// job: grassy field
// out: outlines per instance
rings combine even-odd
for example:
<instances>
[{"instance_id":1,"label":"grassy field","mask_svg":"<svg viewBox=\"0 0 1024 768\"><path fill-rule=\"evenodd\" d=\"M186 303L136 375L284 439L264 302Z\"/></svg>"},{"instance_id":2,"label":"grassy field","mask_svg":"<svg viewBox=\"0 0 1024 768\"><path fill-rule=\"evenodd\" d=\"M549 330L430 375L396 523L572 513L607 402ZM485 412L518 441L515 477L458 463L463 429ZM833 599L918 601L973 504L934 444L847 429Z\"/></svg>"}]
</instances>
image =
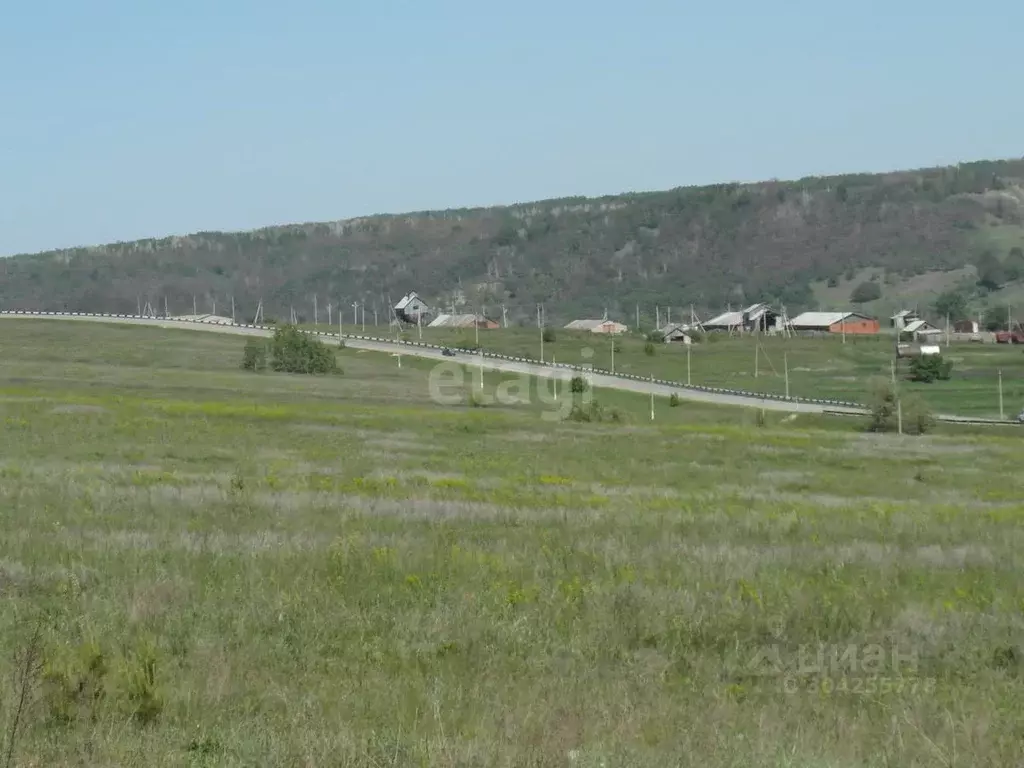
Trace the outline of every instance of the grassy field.
<instances>
[{"instance_id":1,"label":"grassy field","mask_svg":"<svg viewBox=\"0 0 1024 768\"><path fill-rule=\"evenodd\" d=\"M345 375L318 379L238 371L242 340L217 334L5 319L0 364L0 692L3 750L18 704L17 653L35 647L40 665L19 721L13 765L364 766L854 766L1015 765L1023 741L1024 531L1018 438L966 433L910 438L865 435L854 421L772 415L760 426L755 411L658 404L653 426L646 396L598 392L598 399L623 413L623 423L579 423L541 418L553 407L536 401L518 406L437 405L429 391L430 364L351 350L338 352Z\"/></svg>"},{"instance_id":2,"label":"grassy field","mask_svg":"<svg viewBox=\"0 0 1024 768\"><path fill-rule=\"evenodd\" d=\"M891 378L894 355L892 337L887 335L871 338L823 338L762 338L760 351L755 339L714 335L709 342L691 346L688 381L696 385L785 394L788 365L791 396L867 403L873 377ZM1004 415L1013 418L1024 406L1024 353L1019 346L959 343L942 352L954 365L952 380L927 384L904 381L903 388L919 393L937 413L994 418L999 417L999 372L1002 372ZM656 344L654 356L647 356L643 339L633 335L617 339L614 366L616 371L686 383L688 379L687 349L682 345ZM556 341L544 345L544 359L612 369L611 338L593 334L555 330ZM540 359L540 333L535 329L509 329L479 331L479 344L487 351ZM422 340L430 343L472 347L477 340L473 330L423 329ZM393 336L387 329L367 326L366 335ZM906 361L898 361L897 375L905 380L908 370ZM420 337L415 330L406 333L406 339L416 340Z\"/></svg>"}]
</instances>

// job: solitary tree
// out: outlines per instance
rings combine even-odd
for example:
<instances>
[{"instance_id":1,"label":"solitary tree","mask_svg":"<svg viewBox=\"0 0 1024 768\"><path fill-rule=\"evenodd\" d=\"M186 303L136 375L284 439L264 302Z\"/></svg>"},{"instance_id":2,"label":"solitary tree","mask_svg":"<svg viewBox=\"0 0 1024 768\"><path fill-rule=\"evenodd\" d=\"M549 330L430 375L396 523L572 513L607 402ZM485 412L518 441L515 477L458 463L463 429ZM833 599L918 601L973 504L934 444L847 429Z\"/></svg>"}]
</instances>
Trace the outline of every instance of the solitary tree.
<instances>
[{"instance_id":1,"label":"solitary tree","mask_svg":"<svg viewBox=\"0 0 1024 768\"><path fill-rule=\"evenodd\" d=\"M850 301L853 303L863 303L880 299L882 294L880 285L876 282L867 281L861 283L855 287L851 294Z\"/></svg>"}]
</instances>

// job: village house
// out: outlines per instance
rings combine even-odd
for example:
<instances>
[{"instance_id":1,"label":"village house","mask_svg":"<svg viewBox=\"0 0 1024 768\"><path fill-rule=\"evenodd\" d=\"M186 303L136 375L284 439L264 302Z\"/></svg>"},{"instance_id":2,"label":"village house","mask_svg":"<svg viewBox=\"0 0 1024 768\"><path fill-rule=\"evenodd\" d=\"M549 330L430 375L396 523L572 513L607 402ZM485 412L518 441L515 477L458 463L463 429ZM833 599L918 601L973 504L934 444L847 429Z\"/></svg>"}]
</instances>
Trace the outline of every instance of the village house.
<instances>
[{"instance_id":1,"label":"village house","mask_svg":"<svg viewBox=\"0 0 1024 768\"><path fill-rule=\"evenodd\" d=\"M402 298L394 307L395 313L398 318L409 323L420 323L429 316L431 315L431 311L425 302L414 292L412 292Z\"/></svg>"}]
</instances>

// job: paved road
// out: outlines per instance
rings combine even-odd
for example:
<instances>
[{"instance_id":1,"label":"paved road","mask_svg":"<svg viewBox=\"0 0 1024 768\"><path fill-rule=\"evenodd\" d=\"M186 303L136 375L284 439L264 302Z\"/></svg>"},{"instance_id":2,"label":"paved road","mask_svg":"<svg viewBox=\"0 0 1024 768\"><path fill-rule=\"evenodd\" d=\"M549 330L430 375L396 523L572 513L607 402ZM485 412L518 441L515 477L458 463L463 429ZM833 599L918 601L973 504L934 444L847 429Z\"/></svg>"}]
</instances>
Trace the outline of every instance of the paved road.
<instances>
[{"instance_id":1,"label":"paved road","mask_svg":"<svg viewBox=\"0 0 1024 768\"><path fill-rule=\"evenodd\" d=\"M608 375L593 373L590 379L595 388L615 389L667 397L674 393L681 399L723 405L796 413L838 413L852 415L867 415L868 409L830 404L763 399L759 397L697 390ZM481 365L485 369L550 378L556 375L567 376L566 369L545 365L484 357L480 358L463 352L454 358L444 356L439 350L408 345L351 338L346 334L345 342L348 347L388 353L396 353L441 361L455 361L473 365ZM72 315L0 314L0 318L25 319L42 319L144 325L173 329L181 329L243 335L269 337L273 331L250 327L179 321L170 321L157 318L107 317L92 315ZM1021 427L1013 420L984 419L952 415L936 415L937 420L951 423L982 424Z\"/></svg>"},{"instance_id":2,"label":"paved road","mask_svg":"<svg viewBox=\"0 0 1024 768\"><path fill-rule=\"evenodd\" d=\"M851 414L865 414L864 409L797 402L791 402L695 390L595 373L590 377L594 388L616 389L666 397L676 394L682 399L721 405L747 407L778 411L805 413L839 412ZM482 366L486 370L518 373L541 377L566 376L568 370L545 365L474 356L460 352L453 358L444 356L439 350L392 343L349 338L346 334L345 342L347 347L389 353L396 353L447 362L453 361ZM23 319L45 319L78 322L91 322L142 325L181 330L181 329L249 336L269 337L273 332L258 328L145 318L60 315L12 315L0 314L0 318Z\"/></svg>"}]
</instances>

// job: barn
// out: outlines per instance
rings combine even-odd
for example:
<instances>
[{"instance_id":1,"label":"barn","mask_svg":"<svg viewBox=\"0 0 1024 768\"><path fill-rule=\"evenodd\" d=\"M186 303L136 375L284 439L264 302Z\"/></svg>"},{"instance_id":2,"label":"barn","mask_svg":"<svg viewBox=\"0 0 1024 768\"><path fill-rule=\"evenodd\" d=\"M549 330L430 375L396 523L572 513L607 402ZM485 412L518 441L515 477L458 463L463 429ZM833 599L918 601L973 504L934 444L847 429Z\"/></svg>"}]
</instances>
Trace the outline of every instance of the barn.
<instances>
[{"instance_id":1,"label":"barn","mask_svg":"<svg viewBox=\"0 0 1024 768\"><path fill-rule=\"evenodd\" d=\"M619 334L628 332L628 327L623 324L603 318L604 319L586 319L576 320L571 322L565 326L565 330L583 330L595 333L612 334Z\"/></svg>"},{"instance_id":2,"label":"barn","mask_svg":"<svg viewBox=\"0 0 1024 768\"><path fill-rule=\"evenodd\" d=\"M854 312L834 311L836 312L805 312L790 320L790 327L795 332L811 332L854 335L871 335L880 333L880 325L877 319Z\"/></svg>"}]
</instances>

